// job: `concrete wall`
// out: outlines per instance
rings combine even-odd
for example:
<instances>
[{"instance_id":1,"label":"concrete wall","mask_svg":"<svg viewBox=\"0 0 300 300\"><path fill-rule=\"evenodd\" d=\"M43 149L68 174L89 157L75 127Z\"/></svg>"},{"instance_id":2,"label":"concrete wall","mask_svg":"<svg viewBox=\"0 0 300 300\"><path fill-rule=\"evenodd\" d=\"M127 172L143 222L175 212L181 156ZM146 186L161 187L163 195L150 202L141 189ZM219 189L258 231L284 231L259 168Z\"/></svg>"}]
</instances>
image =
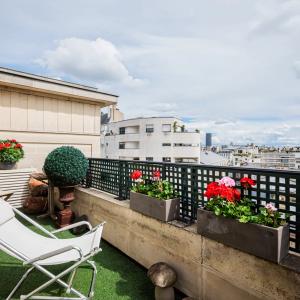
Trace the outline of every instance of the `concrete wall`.
<instances>
[{"instance_id":1,"label":"concrete wall","mask_svg":"<svg viewBox=\"0 0 300 300\"><path fill-rule=\"evenodd\" d=\"M72 145L78 148L84 152L86 156L100 157L100 112L101 104L81 103L75 100L65 99L61 97L51 97L41 94L37 95L33 93L18 90L13 88L4 87L0 89L0 139L8 138L17 140L24 145L25 157L18 164L18 168L34 168L41 169L43 165L44 160L48 153L57 147L64 145Z\"/></svg>"},{"instance_id":2,"label":"concrete wall","mask_svg":"<svg viewBox=\"0 0 300 300\"><path fill-rule=\"evenodd\" d=\"M152 219L129 209L129 201L120 201L113 199L111 195L90 189L77 188L76 199L73 206L74 210L80 215L84 214L88 215L90 221L94 226L104 220L107 221L103 234L103 238L148 269L154 263L161 261L167 262L176 269L178 276L177 287L185 293L198 299L209 300L253 300L257 299L280 300L293 300L300 299L300 274L276 264L271 263L205 238L197 234L195 226L181 228Z\"/></svg>"}]
</instances>

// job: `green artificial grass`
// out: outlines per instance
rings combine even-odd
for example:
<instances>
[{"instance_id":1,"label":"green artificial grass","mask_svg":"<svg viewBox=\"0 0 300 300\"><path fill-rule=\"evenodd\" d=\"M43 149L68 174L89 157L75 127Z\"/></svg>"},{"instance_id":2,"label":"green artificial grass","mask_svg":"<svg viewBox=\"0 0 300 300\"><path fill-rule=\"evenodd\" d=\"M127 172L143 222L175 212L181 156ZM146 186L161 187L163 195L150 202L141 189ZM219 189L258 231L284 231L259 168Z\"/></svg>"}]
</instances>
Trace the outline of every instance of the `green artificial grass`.
<instances>
[{"instance_id":1,"label":"green artificial grass","mask_svg":"<svg viewBox=\"0 0 300 300\"><path fill-rule=\"evenodd\" d=\"M97 279L95 289L94 300L116 300L120 299L141 300L154 299L154 288L152 284L146 276L146 270L137 264L121 252L102 240L101 245L103 251L94 257L98 270ZM5 299L24 273L26 269L21 262L0 251L0 299ZM19 290L12 299L20 299L20 295L25 294L42 284L49 278L35 270L25 281ZM88 291L92 272L87 268L83 267L78 270L74 283L74 287L86 295ZM65 290L55 283L52 286L48 287L43 295L60 296L66 295ZM38 221L48 229L53 229L52 223L49 219ZM48 268L55 274L66 268L65 266L57 266ZM69 231L60 234L59 237L68 238L73 236ZM26 224L32 229L32 226ZM65 282L68 279L64 278Z\"/></svg>"}]
</instances>

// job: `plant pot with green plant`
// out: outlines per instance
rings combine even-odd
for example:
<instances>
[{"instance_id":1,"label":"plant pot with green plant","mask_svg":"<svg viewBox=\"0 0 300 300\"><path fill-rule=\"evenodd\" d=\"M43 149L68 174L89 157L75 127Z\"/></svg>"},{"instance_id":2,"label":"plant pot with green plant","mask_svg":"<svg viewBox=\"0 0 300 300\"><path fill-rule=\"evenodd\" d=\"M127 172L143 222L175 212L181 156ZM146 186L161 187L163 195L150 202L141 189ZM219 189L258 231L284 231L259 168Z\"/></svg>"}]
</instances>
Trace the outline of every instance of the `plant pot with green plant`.
<instances>
[{"instance_id":1,"label":"plant pot with green plant","mask_svg":"<svg viewBox=\"0 0 300 300\"><path fill-rule=\"evenodd\" d=\"M247 197L241 197L241 191L236 187L236 183L231 177L224 177L220 180L208 184L207 188L204 195L208 200L204 208L199 208L197 216L197 232L203 236L240 250L265 259L271 261L278 263L288 254L289 246L289 230L287 222L288 215L278 212L277 208L271 203L268 203L264 206L258 207L252 200ZM245 177L240 180L240 188L244 190L244 195L251 195L250 189L254 187L256 183L252 178Z\"/></svg>"},{"instance_id":2,"label":"plant pot with green plant","mask_svg":"<svg viewBox=\"0 0 300 300\"><path fill-rule=\"evenodd\" d=\"M16 167L16 163L21 159L24 157L24 153L23 146L14 139L8 140L10 139L5 139L7 140L0 140L0 169L3 170L8 170L13 169Z\"/></svg>"},{"instance_id":3,"label":"plant pot with green plant","mask_svg":"<svg viewBox=\"0 0 300 300\"><path fill-rule=\"evenodd\" d=\"M136 170L131 173L131 178L133 182L133 186L130 195L130 208L133 210L154 218L164 222L168 222L179 218L180 206L180 200L177 196L172 184L166 180L162 180L161 175L159 170L154 170L151 178L146 178L140 170Z\"/></svg>"},{"instance_id":4,"label":"plant pot with green plant","mask_svg":"<svg viewBox=\"0 0 300 300\"><path fill-rule=\"evenodd\" d=\"M59 227L63 227L68 225L72 222L73 213L70 206L72 201L74 200L74 189L76 185L80 184L85 177L87 172L88 166L88 161L85 157L83 153L78 149L70 146L62 146L52 151L47 157L44 164L44 170L51 184L59 188L60 194L60 201L65 208L58 213L58 218L57 222Z\"/></svg>"}]
</instances>

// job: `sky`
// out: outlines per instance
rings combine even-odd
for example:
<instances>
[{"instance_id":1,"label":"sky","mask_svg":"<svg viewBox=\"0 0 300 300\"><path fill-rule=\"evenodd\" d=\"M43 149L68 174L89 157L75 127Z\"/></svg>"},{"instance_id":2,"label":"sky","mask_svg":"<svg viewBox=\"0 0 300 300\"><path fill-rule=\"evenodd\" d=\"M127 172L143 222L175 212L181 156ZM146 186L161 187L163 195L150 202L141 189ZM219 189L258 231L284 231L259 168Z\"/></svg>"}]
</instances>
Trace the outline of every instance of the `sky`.
<instances>
[{"instance_id":1,"label":"sky","mask_svg":"<svg viewBox=\"0 0 300 300\"><path fill-rule=\"evenodd\" d=\"M119 109L125 113L126 118L142 116L177 116L186 121L191 128L199 128L203 133L212 131L214 143L223 144L232 142L241 144L250 143L274 145L300 145L300 0L294 0L114 0L51 0L46 1L30 0L2 0L0 14L0 66L95 86L103 91L119 95Z\"/></svg>"}]
</instances>

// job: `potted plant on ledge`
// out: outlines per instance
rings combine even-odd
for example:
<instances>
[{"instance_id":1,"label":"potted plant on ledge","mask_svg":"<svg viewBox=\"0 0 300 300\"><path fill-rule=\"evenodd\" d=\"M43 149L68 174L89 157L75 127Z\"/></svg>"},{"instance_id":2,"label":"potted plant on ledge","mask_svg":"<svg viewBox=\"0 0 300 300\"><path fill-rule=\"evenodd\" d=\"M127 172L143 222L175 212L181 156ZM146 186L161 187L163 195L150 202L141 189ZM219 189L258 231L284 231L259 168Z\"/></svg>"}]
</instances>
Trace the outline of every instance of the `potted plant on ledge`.
<instances>
[{"instance_id":1,"label":"potted plant on ledge","mask_svg":"<svg viewBox=\"0 0 300 300\"><path fill-rule=\"evenodd\" d=\"M70 205L74 198L74 189L76 185L80 184L85 177L87 172L88 166L88 161L80 150L70 146L62 146L52 151L47 157L44 164L44 170L49 179L50 183L59 188L60 194L60 202L64 205L64 209L58 213L58 218L57 222L59 227L63 227L68 225L71 223L73 215Z\"/></svg>"},{"instance_id":2,"label":"potted plant on ledge","mask_svg":"<svg viewBox=\"0 0 300 300\"><path fill-rule=\"evenodd\" d=\"M159 170L154 171L151 178L149 179L144 178L142 172L138 170L132 171L131 178L134 183L133 187L130 193L130 208L133 210L154 218L164 222L168 222L173 220L178 219L179 215L180 205L180 200L177 196L172 185L169 181L161 179L161 175Z\"/></svg>"},{"instance_id":3,"label":"potted plant on ledge","mask_svg":"<svg viewBox=\"0 0 300 300\"><path fill-rule=\"evenodd\" d=\"M209 183L204 195L208 200L204 208L199 208L197 218L197 232L204 236L232 247L265 259L271 261L278 263L288 254L289 246L289 228L286 220L288 216L278 212L276 207L272 204L268 203L264 206L257 208L256 204L246 197L241 198L241 193L236 187L235 181L229 177L223 177L220 181ZM241 188L245 190L244 195L250 195L249 190L256 185L256 182L250 178L245 177L240 180Z\"/></svg>"},{"instance_id":4,"label":"potted plant on ledge","mask_svg":"<svg viewBox=\"0 0 300 300\"><path fill-rule=\"evenodd\" d=\"M15 168L17 162L24 157L24 155L23 146L14 139L8 140L0 140L0 169L3 170L10 170Z\"/></svg>"}]
</instances>

